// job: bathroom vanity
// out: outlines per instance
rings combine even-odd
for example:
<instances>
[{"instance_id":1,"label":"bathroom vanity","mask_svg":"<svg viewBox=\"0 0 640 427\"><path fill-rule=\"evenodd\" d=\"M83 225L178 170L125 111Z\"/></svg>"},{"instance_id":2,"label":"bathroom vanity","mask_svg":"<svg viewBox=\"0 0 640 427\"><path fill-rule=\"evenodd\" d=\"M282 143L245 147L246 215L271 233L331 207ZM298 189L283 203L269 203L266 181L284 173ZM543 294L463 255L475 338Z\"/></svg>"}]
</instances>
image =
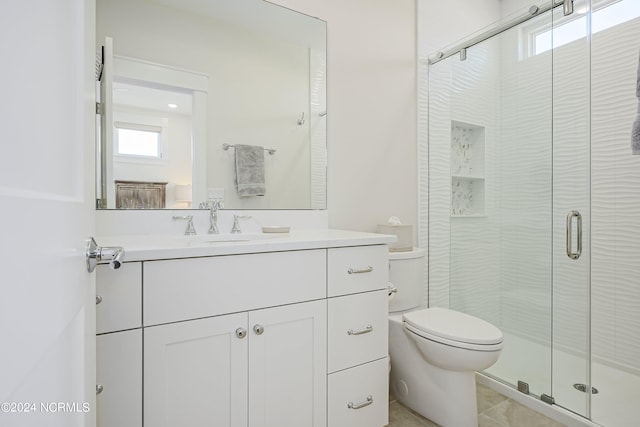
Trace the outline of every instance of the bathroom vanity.
<instances>
[{"instance_id":1,"label":"bathroom vanity","mask_svg":"<svg viewBox=\"0 0 640 427\"><path fill-rule=\"evenodd\" d=\"M100 264L97 279L97 383L98 426L170 427L175 425L361 427L385 426L388 421L388 329L387 314L388 244L394 240L393 236L333 230L312 230L271 237L265 235L243 236L241 241L219 237L196 236L102 238L103 242L125 246L126 262L117 271Z\"/></svg>"}]
</instances>

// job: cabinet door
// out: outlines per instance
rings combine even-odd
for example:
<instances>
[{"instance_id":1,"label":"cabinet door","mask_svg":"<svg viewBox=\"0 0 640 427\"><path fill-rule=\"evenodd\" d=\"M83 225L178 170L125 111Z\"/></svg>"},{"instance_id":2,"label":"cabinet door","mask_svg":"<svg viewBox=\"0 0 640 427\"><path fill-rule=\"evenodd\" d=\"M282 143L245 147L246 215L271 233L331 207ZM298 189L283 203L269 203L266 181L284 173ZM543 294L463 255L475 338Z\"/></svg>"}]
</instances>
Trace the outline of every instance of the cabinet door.
<instances>
[{"instance_id":1,"label":"cabinet door","mask_svg":"<svg viewBox=\"0 0 640 427\"><path fill-rule=\"evenodd\" d=\"M133 330L96 336L96 374L97 384L102 390L97 396L97 427L142 427L142 329Z\"/></svg>"},{"instance_id":2,"label":"cabinet door","mask_svg":"<svg viewBox=\"0 0 640 427\"><path fill-rule=\"evenodd\" d=\"M238 337L235 330L247 328L247 313L228 315L144 328L144 424L148 427L204 426L247 427L247 358L248 340L246 335Z\"/></svg>"},{"instance_id":3,"label":"cabinet door","mask_svg":"<svg viewBox=\"0 0 640 427\"><path fill-rule=\"evenodd\" d=\"M141 327L142 317L142 267L140 262L126 262L117 270L111 270L108 265L98 265L96 271L96 334L104 333Z\"/></svg>"},{"instance_id":4,"label":"cabinet door","mask_svg":"<svg viewBox=\"0 0 640 427\"><path fill-rule=\"evenodd\" d=\"M327 337L326 314L326 301L322 300L254 311L249 313L250 340L249 351L249 423L250 427L280 427L285 426L308 427L326 427L326 345Z\"/></svg>"}]
</instances>

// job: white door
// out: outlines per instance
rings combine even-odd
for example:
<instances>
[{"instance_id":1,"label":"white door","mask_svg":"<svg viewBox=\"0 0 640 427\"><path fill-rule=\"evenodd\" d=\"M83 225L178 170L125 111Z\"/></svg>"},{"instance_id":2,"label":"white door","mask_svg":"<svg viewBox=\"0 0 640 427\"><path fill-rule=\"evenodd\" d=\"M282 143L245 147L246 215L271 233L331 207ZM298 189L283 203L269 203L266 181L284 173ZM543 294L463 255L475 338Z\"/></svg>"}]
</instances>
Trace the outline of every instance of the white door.
<instances>
[{"instance_id":1,"label":"white door","mask_svg":"<svg viewBox=\"0 0 640 427\"><path fill-rule=\"evenodd\" d=\"M84 251L85 241L94 229L93 141L94 137L94 0L33 0L3 2L0 14L0 92L2 96L0 107L0 284L0 422L3 427L26 426L70 427L95 425L95 327L94 278L85 268Z\"/></svg>"},{"instance_id":2,"label":"white door","mask_svg":"<svg viewBox=\"0 0 640 427\"><path fill-rule=\"evenodd\" d=\"M327 393L327 304L325 300L309 302L253 311L249 312L249 426L254 427L274 427L285 426L308 427L321 427L327 425L326 397Z\"/></svg>"}]
</instances>

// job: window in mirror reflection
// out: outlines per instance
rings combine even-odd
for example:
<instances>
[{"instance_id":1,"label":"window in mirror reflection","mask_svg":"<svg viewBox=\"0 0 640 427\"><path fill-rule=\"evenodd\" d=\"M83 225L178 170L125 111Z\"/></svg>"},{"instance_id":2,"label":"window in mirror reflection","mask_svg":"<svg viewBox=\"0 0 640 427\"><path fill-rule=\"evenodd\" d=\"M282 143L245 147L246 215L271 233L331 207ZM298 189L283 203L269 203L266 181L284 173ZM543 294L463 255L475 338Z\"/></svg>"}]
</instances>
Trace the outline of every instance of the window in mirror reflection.
<instances>
[{"instance_id":1,"label":"window in mirror reflection","mask_svg":"<svg viewBox=\"0 0 640 427\"><path fill-rule=\"evenodd\" d=\"M132 124L116 124L115 141L115 155L138 156L155 159L161 159L163 156L161 144L161 128L153 128L151 129Z\"/></svg>"}]
</instances>

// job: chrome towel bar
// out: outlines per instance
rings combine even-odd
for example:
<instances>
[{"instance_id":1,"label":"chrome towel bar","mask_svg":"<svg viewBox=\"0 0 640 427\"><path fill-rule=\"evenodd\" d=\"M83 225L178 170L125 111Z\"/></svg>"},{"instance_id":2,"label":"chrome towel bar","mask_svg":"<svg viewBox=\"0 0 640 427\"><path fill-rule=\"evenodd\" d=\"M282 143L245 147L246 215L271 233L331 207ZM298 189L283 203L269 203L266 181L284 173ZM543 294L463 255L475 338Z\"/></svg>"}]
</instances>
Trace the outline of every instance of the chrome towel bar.
<instances>
[{"instance_id":1,"label":"chrome towel bar","mask_svg":"<svg viewBox=\"0 0 640 427\"><path fill-rule=\"evenodd\" d=\"M224 150L228 150L230 148L235 148L235 145L225 143L221 145ZM264 151L268 152L269 155L273 155L275 154L277 150L272 148L264 148Z\"/></svg>"}]
</instances>

